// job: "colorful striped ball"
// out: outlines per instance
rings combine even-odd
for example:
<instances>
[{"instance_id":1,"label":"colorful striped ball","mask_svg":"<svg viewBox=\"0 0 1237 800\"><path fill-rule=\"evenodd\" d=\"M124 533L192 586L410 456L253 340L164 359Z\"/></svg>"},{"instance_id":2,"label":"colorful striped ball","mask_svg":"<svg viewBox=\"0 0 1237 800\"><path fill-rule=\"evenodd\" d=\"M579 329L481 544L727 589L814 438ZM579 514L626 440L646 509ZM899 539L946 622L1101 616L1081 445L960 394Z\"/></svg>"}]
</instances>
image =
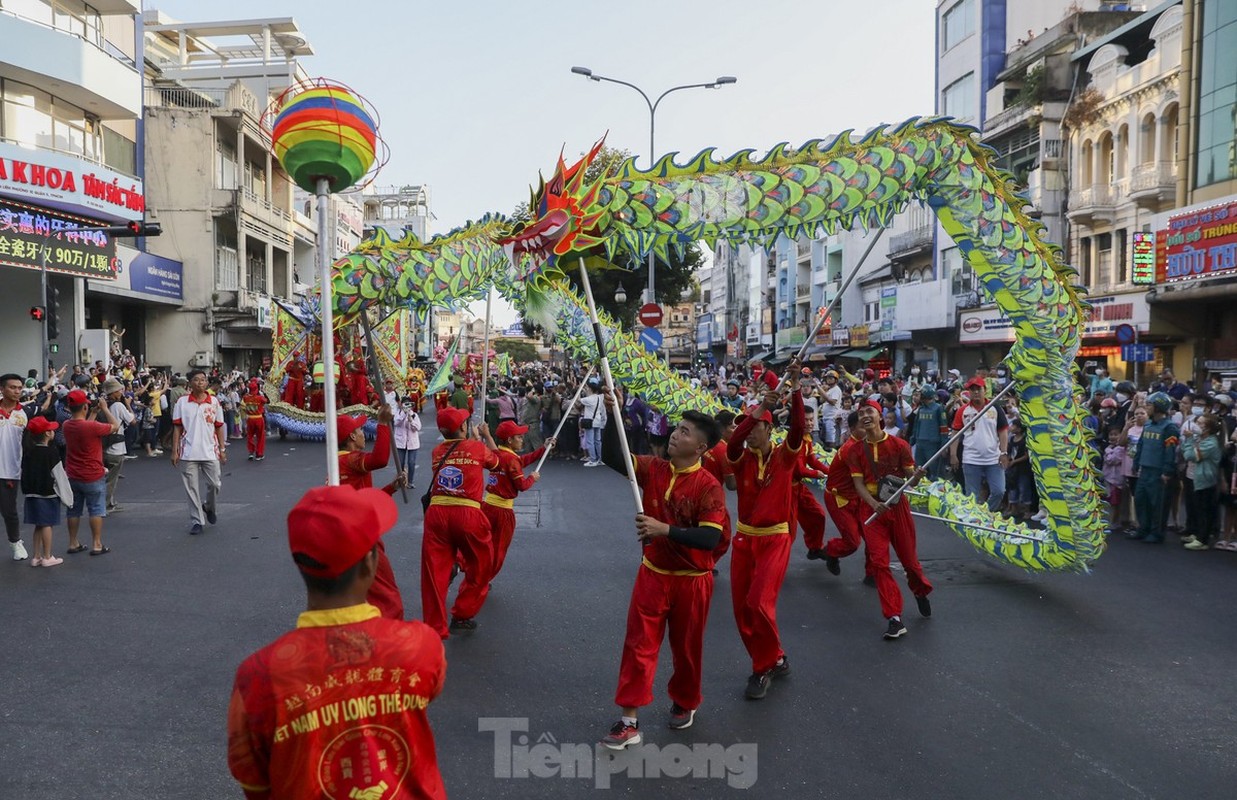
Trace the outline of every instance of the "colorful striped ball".
<instances>
[{"instance_id":1,"label":"colorful striped ball","mask_svg":"<svg viewBox=\"0 0 1237 800\"><path fill-rule=\"evenodd\" d=\"M283 107L275 119L272 134L275 155L298 187L316 193L318 179L326 178L332 192L341 191L353 185L366 174L375 161L377 135L374 121L358 99L347 90L337 86L323 85L302 91L291 98Z\"/></svg>"}]
</instances>

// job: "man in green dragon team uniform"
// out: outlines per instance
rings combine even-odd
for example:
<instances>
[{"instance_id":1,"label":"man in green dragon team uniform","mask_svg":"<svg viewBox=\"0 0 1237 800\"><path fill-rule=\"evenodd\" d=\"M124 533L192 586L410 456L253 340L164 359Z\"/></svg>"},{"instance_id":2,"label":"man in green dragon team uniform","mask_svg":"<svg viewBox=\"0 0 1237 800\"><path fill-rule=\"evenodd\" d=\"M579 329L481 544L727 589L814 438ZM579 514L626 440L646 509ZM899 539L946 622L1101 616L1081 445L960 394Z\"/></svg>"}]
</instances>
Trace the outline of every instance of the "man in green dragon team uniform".
<instances>
[{"instance_id":1,"label":"man in green dragon team uniform","mask_svg":"<svg viewBox=\"0 0 1237 800\"><path fill-rule=\"evenodd\" d=\"M1168 416L1173 404L1172 398L1164 392L1154 392L1146 401L1153 417L1145 425L1132 459L1138 473L1134 501L1139 528L1129 536L1151 544L1164 542L1164 505L1165 487L1172 477L1176 468L1176 454L1180 433L1178 428Z\"/></svg>"},{"instance_id":2,"label":"man in green dragon team uniform","mask_svg":"<svg viewBox=\"0 0 1237 800\"><path fill-rule=\"evenodd\" d=\"M938 401L935 387L930 385L923 388L920 392L920 404L910 417L908 438L913 450L913 454L916 464L923 465L944 445L948 437L948 423L945 409ZM933 480L943 477L944 459L938 459L928 468L928 477Z\"/></svg>"}]
</instances>

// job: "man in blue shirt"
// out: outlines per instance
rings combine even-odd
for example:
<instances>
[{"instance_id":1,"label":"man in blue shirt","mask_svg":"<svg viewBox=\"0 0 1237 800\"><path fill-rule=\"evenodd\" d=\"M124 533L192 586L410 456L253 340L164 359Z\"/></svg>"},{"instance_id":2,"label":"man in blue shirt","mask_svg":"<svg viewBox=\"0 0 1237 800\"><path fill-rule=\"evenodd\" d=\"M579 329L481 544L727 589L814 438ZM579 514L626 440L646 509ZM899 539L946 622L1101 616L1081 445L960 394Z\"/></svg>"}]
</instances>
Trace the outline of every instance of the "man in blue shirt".
<instances>
[{"instance_id":1,"label":"man in blue shirt","mask_svg":"<svg viewBox=\"0 0 1237 800\"><path fill-rule=\"evenodd\" d=\"M1164 539L1164 518L1163 509L1166 485L1175 477L1177 448L1180 436L1179 429L1168 416L1172 408L1172 398L1160 390L1150 395L1146 401L1153 417L1145 425L1132 459L1139 473L1134 498L1139 528L1129 536L1150 543L1162 543Z\"/></svg>"},{"instance_id":2,"label":"man in blue shirt","mask_svg":"<svg viewBox=\"0 0 1237 800\"><path fill-rule=\"evenodd\" d=\"M921 403L910 416L908 439L912 447L915 464L923 465L946 443L948 432L948 424L945 409L937 400L936 390L930 386L925 386L920 393ZM945 463L944 458L939 458L928 467L928 476L932 481L942 477Z\"/></svg>"}]
</instances>

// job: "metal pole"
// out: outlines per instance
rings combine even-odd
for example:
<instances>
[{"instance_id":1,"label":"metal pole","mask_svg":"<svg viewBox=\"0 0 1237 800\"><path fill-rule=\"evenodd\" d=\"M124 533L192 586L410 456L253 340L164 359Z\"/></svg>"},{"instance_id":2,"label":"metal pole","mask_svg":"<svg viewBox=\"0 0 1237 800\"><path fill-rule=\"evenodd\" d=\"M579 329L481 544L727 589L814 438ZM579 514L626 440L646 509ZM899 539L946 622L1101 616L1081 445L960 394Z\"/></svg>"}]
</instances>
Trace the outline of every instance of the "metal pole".
<instances>
[{"instance_id":1,"label":"metal pole","mask_svg":"<svg viewBox=\"0 0 1237 800\"><path fill-rule=\"evenodd\" d=\"M972 427L995 405L997 401L1014 388L1015 383L1011 380L1000 392L996 393L972 420L954 433L947 442L926 461L922 465L918 465L920 469L925 470L943 454ZM910 488L905 482L884 504L889 505L895 504L901 497L903 493ZM874 513L866 520L865 524L871 524L878 515Z\"/></svg>"},{"instance_id":2,"label":"metal pole","mask_svg":"<svg viewBox=\"0 0 1237 800\"><path fill-rule=\"evenodd\" d=\"M486 418L487 388L488 378L488 358L490 334L492 299L494 291L492 287L487 295L485 326L482 361L481 395L479 404L481 412L481 421L484 422Z\"/></svg>"},{"instance_id":3,"label":"metal pole","mask_svg":"<svg viewBox=\"0 0 1237 800\"><path fill-rule=\"evenodd\" d=\"M47 257L50 246L50 235L44 237L41 247L41 266L40 270L41 290L41 298L38 304L43 307L44 311L41 327L42 359L39 372L44 374L44 381L50 380L52 372L50 365L50 355L48 323L49 306L48 308Z\"/></svg>"},{"instance_id":4,"label":"metal pole","mask_svg":"<svg viewBox=\"0 0 1237 800\"><path fill-rule=\"evenodd\" d=\"M603 378L609 396L617 399L614 389L614 383L592 292L584 260L581 256L579 263L582 285L584 289L591 319ZM619 438L624 463L638 514L644 514L641 492L636 477L628 442L624 432L620 431Z\"/></svg>"},{"instance_id":5,"label":"metal pole","mask_svg":"<svg viewBox=\"0 0 1237 800\"><path fill-rule=\"evenodd\" d=\"M1015 538L1024 539L1032 541L1043 542L1049 541L1047 537L1038 537L1009 532L987 526L954 520L925 513L912 511L910 515L939 522L952 525L959 525Z\"/></svg>"},{"instance_id":6,"label":"metal pole","mask_svg":"<svg viewBox=\"0 0 1237 800\"><path fill-rule=\"evenodd\" d=\"M887 228L878 228L877 234L872 238L858 262L847 277L837 293L828 303L816 322L811 332L807 337L797 353L796 358L802 359L808 347L821 327L843 295L857 276L866 260ZM783 375L778 385L779 391L786 380L787 376Z\"/></svg>"},{"instance_id":7,"label":"metal pole","mask_svg":"<svg viewBox=\"0 0 1237 800\"><path fill-rule=\"evenodd\" d=\"M1139 366L1139 361L1136 357L1133 362L1133 381L1135 388L1135 394L1138 390ZM1134 330L1134 339L1135 351L1134 355L1140 355L1138 351L1139 338L1137 324L1132 326Z\"/></svg>"},{"instance_id":8,"label":"metal pole","mask_svg":"<svg viewBox=\"0 0 1237 800\"><path fill-rule=\"evenodd\" d=\"M648 303L656 303L655 288L655 278L654 274L655 266L654 250L650 249L648 256ZM650 172L656 164L655 135L655 107L650 104Z\"/></svg>"},{"instance_id":9,"label":"metal pole","mask_svg":"<svg viewBox=\"0 0 1237 800\"><path fill-rule=\"evenodd\" d=\"M318 273L320 292L320 316L322 328L322 355L324 370L325 436L327 464L328 485L335 486L340 484L338 457L339 446L337 428L335 357L333 333L333 317L329 252L327 244L330 240L328 228L330 184L327 178L318 178L317 184L318 239L317 243Z\"/></svg>"},{"instance_id":10,"label":"metal pole","mask_svg":"<svg viewBox=\"0 0 1237 800\"><path fill-rule=\"evenodd\" d=\"M583 378L571 402L566 408L571 409L579 399L585 385L596 367L590 366ZM551 438L557 439L564 425L568 415L565 413L561 416L560 421ZM548 449L541 457L536 466L534 471L540 471L549 453Z\"/></svg>"}]
</instances>

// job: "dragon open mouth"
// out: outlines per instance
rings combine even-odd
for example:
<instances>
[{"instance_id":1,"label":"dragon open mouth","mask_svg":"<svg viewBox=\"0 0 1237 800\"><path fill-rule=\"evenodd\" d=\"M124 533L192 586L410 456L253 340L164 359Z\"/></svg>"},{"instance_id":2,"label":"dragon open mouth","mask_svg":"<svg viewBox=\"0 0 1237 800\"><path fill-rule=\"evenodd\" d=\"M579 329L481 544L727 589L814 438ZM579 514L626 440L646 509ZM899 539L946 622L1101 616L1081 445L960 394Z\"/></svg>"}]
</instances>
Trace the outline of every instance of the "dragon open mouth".
<instances>
[{"instance_id":1,"label":"dragon open mouth","mask_svg":"<svg viewBox=\"0 0 1237 800\"><path fill-rule=\"evenodd\" d=\"M549 260L555 246L566 233L569 217L565 211L557 210L551 212L525 229L515 236L501 241L503 248L512 264L517 264L521 255L528 254L536 263L543 263Z\"/></svg>"}]
</instances>

